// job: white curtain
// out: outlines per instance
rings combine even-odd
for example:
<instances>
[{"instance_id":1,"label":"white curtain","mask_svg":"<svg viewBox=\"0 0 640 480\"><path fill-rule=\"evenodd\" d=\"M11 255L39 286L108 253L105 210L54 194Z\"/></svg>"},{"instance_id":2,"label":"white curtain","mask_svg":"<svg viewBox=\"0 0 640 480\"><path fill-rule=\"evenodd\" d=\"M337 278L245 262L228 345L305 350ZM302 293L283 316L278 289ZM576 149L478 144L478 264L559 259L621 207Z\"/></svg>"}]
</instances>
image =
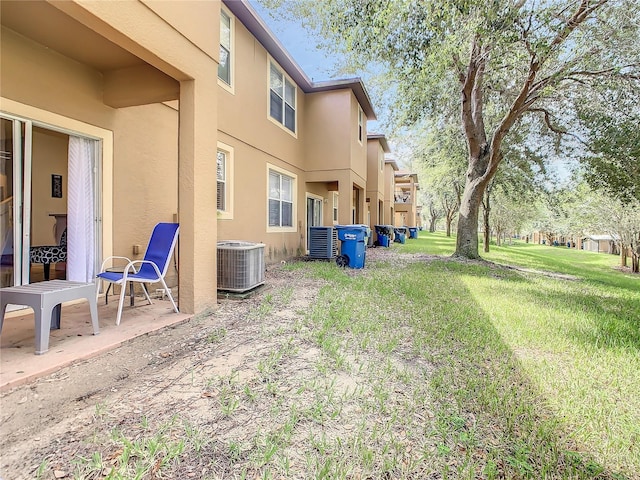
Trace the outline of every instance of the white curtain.
<instances>
[{"instance_id":1,"label":"white curtain","mask_svg":"<svg viewBox=\"0 0 640 480\"><path fill-rule=\"evenodd\" d=\"M96 141L81 137L69 136L68 166L67 243L67 280L89 283L95 282L95 262L94 181L93 172L95 163Z\"/></svg>"}]
</instances>

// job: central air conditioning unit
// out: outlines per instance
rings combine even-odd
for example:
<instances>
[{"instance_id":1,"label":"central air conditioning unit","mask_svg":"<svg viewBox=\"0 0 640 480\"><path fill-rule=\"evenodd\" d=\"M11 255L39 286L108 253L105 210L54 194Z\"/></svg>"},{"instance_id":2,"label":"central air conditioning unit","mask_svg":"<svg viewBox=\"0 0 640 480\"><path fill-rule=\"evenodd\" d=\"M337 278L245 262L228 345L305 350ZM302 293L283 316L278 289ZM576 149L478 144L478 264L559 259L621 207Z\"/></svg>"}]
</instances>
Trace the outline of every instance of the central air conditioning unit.
<instances>
[{"instance_id":1,"label":"central air conditioning unit","mask_svg":"<svg viewBox=\"0 0 640 480\"><path fill-rule=\"evenodd\" d=\"M264 250L265 244L242 241L221 241L217 243L217 286L218 290L237 292L244 292L252 289L265 283L265 263Z\"/></svg>"},{"instance_id":2,"label":"central air conditioning unit","mask_svg":"<svg viewBox=\"0 0 640 480\"><path fill-rule=\"evenodd\" d=\"M309 240L309 257L316 259L332 259L337 256L338 246L338 238L337 231L334 227L315 226L310 227Z\"/></svg>"}]
</instances>

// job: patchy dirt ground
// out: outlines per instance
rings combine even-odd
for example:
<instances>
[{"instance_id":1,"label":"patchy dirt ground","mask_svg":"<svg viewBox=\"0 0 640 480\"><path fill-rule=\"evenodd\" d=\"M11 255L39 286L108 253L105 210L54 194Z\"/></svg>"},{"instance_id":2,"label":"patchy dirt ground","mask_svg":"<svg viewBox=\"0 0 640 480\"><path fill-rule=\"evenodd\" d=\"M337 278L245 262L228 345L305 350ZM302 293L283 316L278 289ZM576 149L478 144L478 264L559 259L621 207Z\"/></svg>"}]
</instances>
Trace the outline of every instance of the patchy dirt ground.
<instances>
[{"instance_id":1,"label":"patchy dirt ground","mask_svg":"<svg viewBox=\"0 0 640 480\"><path fill-rule=\"evenodd\" d=\"M313 301L322 282L305 278L298 274L284 271L277 266L267 272L267 285L255 295L242 300L221 299L216 313L202 314L184 323L159 333L138 338L107 354L63 369L49 376L2 394L0 398L1 450L0 479L5 480L36 478L44 461L50 474L55 472L55 478L71 478L71 458L90 453L82 451L81 441L93 433L104 409L105 417L120 419L120 424L181 414L197 418L199 409L209 410L219 385L203 385L202 378L215 379L233 373L241 379L253 376L263 354L277 339L265 332L265 328L292 322ZM264 316L257 314L265 296L272 295L288 285L295 285L295 292L286 308L279 308Z\"/></svg>"}]
</instances>

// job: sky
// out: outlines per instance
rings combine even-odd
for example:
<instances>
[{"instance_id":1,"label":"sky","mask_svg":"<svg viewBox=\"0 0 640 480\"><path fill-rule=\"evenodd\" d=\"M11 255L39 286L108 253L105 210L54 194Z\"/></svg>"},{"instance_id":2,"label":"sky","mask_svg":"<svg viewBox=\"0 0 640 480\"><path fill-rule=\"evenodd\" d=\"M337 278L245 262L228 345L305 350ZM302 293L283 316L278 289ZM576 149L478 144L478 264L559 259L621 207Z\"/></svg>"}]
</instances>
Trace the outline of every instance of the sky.
<instances>
[{"instance_id":1,"label":"sky","mask_svg":"<svg viewBox=\"0 0 640 480\"><path fill-rule=\"evenodd\" d=\"M300 66L307 76L314 81L321 81L331 79L335 70L335 63L328 54L320 50L316 49L316 43L309 33L304 30L299 24L293 21L284 20L280 18L276 19L271 15L269 10L265 9L257 0L249 0L249 2L283 45Z\"/></svg>"}]
</instances>

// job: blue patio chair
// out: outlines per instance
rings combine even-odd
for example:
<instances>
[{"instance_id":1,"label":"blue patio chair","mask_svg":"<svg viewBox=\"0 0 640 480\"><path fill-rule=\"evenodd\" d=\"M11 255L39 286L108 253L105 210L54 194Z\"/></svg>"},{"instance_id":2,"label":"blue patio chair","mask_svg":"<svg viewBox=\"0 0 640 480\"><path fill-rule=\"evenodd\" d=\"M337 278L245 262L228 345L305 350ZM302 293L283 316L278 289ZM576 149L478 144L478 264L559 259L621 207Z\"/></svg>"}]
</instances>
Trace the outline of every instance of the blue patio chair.
<instances>
[{"instance_id":1,"label":"blue patio chair","mask_svg":"<svg viewBox=\"0 0 640 480\"><path fill-rule=\"evenodd\" d=\"M180 313L178 309L164 278L167 272L178 237L179 227L178 223L160 223L155 226L150 239L143 260L131 260L127 257L115 256L108 257L102 264L101 271L97 276L98 282L97 288L99 292L100 280L116 284L121 287L116 326L120 323L127 282L150 283L161 283L176 313ZM113 259L123 260L127 262L126 266L120 269L104 267ZM152 303L147 290L143 288L144 294L150 305Z\"/></svg>"}]
</instances>

